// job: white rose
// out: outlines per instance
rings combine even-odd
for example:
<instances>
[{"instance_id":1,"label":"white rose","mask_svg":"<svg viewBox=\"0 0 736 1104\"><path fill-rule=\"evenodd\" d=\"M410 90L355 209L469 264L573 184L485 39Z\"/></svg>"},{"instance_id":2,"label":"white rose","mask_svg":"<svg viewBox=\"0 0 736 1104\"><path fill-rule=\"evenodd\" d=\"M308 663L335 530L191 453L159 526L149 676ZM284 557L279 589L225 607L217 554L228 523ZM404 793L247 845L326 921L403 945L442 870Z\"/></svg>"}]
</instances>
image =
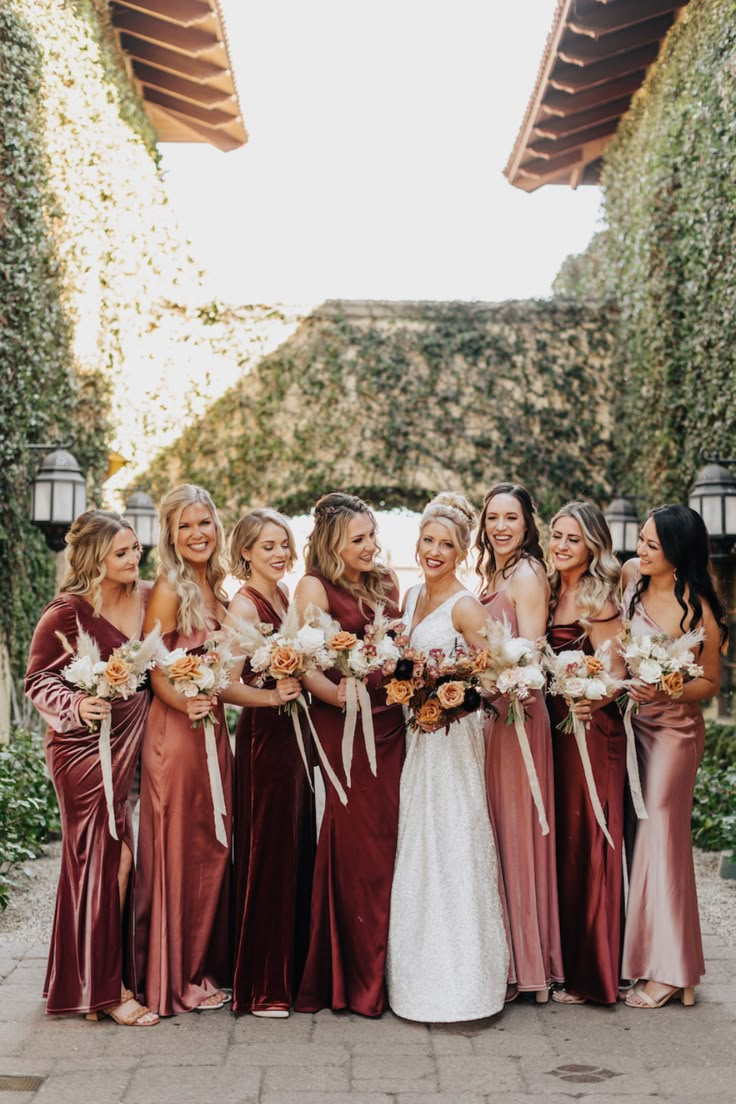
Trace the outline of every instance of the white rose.
<instances>
[{"instance_id":1,"label":"white rose","mask_svg":"<svg viewBox=\"0 0 736 1104\"><path fill-rule=\"evenodd\" d=\"M192 681L186 681L188 682L178 684L177 689L180 692L185 696L190 698L198 695L200 691L196 683Z\"/></svg>"},{"instance_id":2,"label":"white rose","mask_svg":"<svg viewBox=\"0 0 736 1104\"><path fill-rule=\"evenodd\" d=\"M585 696L586 684L586 680L576 677L572 677L565 681L565 696L574 699L582 698Z\"/></svg>"},{"instance_id":3,"label":"white rose","mask_svg":"<svg viewBox=\"0 0 736 1104\"><path fill-rule=\"evenodd\" d=\"M531 656L531 648L529 643L526 639L518 637L510 639L504 643L503 650L504 658L510 662L516 664L523 658Z\"/></svg>"},{"instance_id":4,"label":"white rose","mask_svg":"<svg viewBox=\"0 0 736 1104\"><path fill-rule=\"evenodd\" d=\"M397 660L400 658L400 652L391 638L385 635L377 647L377 657L382 663L392 659Z\"/></svg>"},{"instance_id":5,"label":"white rose","mask_svg":"<svg viewBox=\"0 0 736 1104\"><path fill-rule=\"evenodd\" d=\"M521 680L524 686L530 689L534 690L543 688L545 684L545 678L544 674L538 666L531 666L521 669Z\"/></svg>"},{"instance_id":6,"label":"white rose","mask_svg":"<svg viewBox=\"0 0 736 1104\"><path fill-rule=\"evenodd\" d=\"M93 688L95 682L94 671L92 663L88 656L81 656L74 660L66 667L62 673L63 676L68 682L80 685L86 688Z\"/></svg>"},{"instance_id":7,"label":"white rose","mask_svg":"<svg viewBox=\"0 0 736 1104\"><path fill-rule=\"evenodd\" d=\"M320 630L309 625L304 625L297 632L296 639L307 654L314 654L320 650L324 643L324 635Z\"/></svg>"},{"instance_id":8,"label":"white rose","mask_svg":"<svg viewBox=\"0 0 736 1104\"><path fill-rule=\"evenodd\" d=\"M519 673L520 668L509 668L501 672L497 681L497 688L500 694L506 694L517 686Z\"/></svg>"},{"instance_id":9,"label":"white rose","mask_svg":"<svg viewBox=\"0 0 736 1104\"><path fill-rule=\"evenodd\" d=\"M643 681L649 684L656 685L662 677L663 672L661 665L652 659L643 659L639 667L638 676Z\"/></svg>"},{"instance_id":10,"label":"white rose","mask_svg":"<svg viewBox=\"0 0 736 1104\"><path fill-rule=\"evenodd\" d=\"M269 646L262 646L255 652L250 661L251 669L256 672L264 670L268 667L270 659L270 652L271 650Z\"/></svg>"},{"instance_id":11,"label":"white rose","mask_svg":"<svg viewBox=\"0 0 736 1104\"><path fill-rule=\"evenodd\" d=\"M662 662L667 660L668 656L667 650L660 645L654 644L651 649L651 657L661 663Z\"/></svg>"},{"instance_id":12,"label":"white rose","mask_svg":"<svg viewBox=\"0 0 736 1104\"><path fill-rule=\"evenodd\" d=\"M593 678L587 680L585 691L585 696L587 700L596 701L603 699L606 695L606 685L602 680Z\"/></svg>"},{"instance_id":13,"label":"white rose","mask_svg":"<svg viewBox=\"0 0 736 1104\"><path fill-rule=\"evenodd\" d=\"M198 680L200 690L204 692L214 687L215 679L214 673L210 667L204 666Z\"/></svg>"},{"instance_id":14,"label":"white rose","mask_svg":"<svg viewBox=\"0 0 736 1104\"><path fill-rule=\"evenodd\" d=\"M362 677L368 672L370 665L362 649L359 647L351 650L348 654L348 666L352 673L357 677Z\"/></svg>"},{"instance_id":15,"label":"white rose","mask_svg":"<svg viewBox=\"0 0 736 1104\"><path fill-rule=\"evenodd\" d=\"M578 666L583 661L584 655L581 651L576 651L570 650L558 652L558 660L561 667L565 668Z\"/></svg>"},{"instance_id":16,"label":"white rose","mask_svg":"<svg viewBox=\"0 0 736 1104\"><path fill-rule=\"evenodd\" d=\"M166 666L169 666L178 660L182 659L189 653L183 648L177 648L167 653L165 661Z\"/></svg>"}]
</instances>

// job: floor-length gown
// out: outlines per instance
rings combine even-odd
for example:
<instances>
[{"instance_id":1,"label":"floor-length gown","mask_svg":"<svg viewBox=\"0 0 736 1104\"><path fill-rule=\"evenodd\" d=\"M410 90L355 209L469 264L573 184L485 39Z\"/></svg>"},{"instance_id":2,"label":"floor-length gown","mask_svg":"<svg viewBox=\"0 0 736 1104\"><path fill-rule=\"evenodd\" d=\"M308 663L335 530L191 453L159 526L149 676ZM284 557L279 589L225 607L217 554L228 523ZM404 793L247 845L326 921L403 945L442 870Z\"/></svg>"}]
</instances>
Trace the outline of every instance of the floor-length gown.
<instances>
[{"instance_id":1,"label":"floor-length gown","mask_svg":"<svg viewBox=\"0 0 736 1104\"><path fill-rule=\"evenodd\" d=\"M610 846L595 818L574 734L560 732L557 726L568 714L564 698L548 696L548 706L552 722L556 802L558 878L563 960L566 987L570 993L601 1004L614 1004L618 998L623 920L623 858L624 796L626 781L626 738L621 714L615 702L595 711L586 729L587 744L595 785L614 846ZM590 655L595 651L582 625L578 623L551 625L547 640L554 651L581 649Z\"/></svg>"},{"instance_id":2,"label":"floor-length gown","mask_svg":"<svg viewBox=\"0 0 736 1104\"><path fill-rule=\"evenodd\" d=\"M311 886L315 846L315 817L314 798L297 743L290 715L273 707L243 708L236 733L234 819L235 891L235 965L233 989L233 1011L290 1009L303 970L309 934ZM278 629L282 617L254 587L244 586L240 593L254 602L259 620Z\"/></svg>"},{"instance_id":3,"label":"floor-length gown","mask_svg":"<svg viewBox=\"0 0 736 1104\"><path fill-rule=\"evenodd\" d=\"M120 1003L121 986L135 990L131 913L132 872L125 904L121 914L118 875L123 843L133 852L133 839L127 797L138 758L150 701L150 691L143 688L127 699L112 702L111 745L113 800L118 840L110 834L98 747L99 732L91 732L79 719L79 705L86 692L70 688L59 673L72 660L55 634L60 631L73 647L77 647L78 625L97 642L103 661L128 638L102 616L95 616L92 607L82 597L63 594L55 599L45 610L33 636L25 684L26 694L49 725L45 742L47 763L59 802L62 828L62 858L44 993L49 1013L88 1012Z\"/></svg>"},{"instance_id":4,"label":"floor-length gown","mask_svg":"<svg viewBox=\"0 0 736 1104\"><path fill-rule=\"evenodd\" d=\"M651 979L676 987L696 987L705 971L694 870L690 825L695 779L705 744L705 729L700 704L670 700L643 704L633 718L644 800L648 818L638 821L633 854L623 952L622 977L633 979ZM664 632L648 614L643 601L638 603L632 618L632 631L655 635ZM637 582L635 577L624 595L623 607L626 612Z\"/></svg>"},{"instance_id":5,"label":"floor-length gown","mask_svg":"<svg viewBox=\"0 0 736 1104\"><path fill-rule=\"evenodd\" d=\"M297 1011L313 1012L322 1008L349 1009L366 1016L378 1017L386 1010L385 969L390 899L398 826L399 783L404 750L404 722L401 707L386 704L386 695L372 675L368 681L376 740L377 776L372 775L365 749L360 718L357 722L348 803L343 807L329 779L325 777L326 804L318 840L312 895L310 942L306 966L295 1006ZM313 697L311 708L314 724L332 767L344 786L345 780L340 751L345 716L342 711ZM344 629L362 637L371 615L349 592L316 575L326 590L330 613ZM389 616L398 616L395 590L385 610ZM327 672L329 678L338 683L338 672Z\"/></svg>"},{"instance_id":6,"label":"floor-length gown","mask_svg":"<svg viewBox=\"0 0 736 1104\"><path fill-rule=\"evenodd\" d=\"M389 1003L394 1012L406 1019L429 1022L459 1022L491 1016L504 1007L509 960L493 834L487 804L484 775L485 741L480 713L473 713L434 733L408 729L406 757L401 777L398 844L391 902L387 972ZM411 645L423 652L440 647L449 656L463 641L452 624L452 611L457 601L470 594L460 590L416 625L411 635ZM410 626L421 586L416 586L407 595L405 621Z\"/></svg>"},{"instance_id":7,"label":"floor-length gown","mask_svg":"<svg viewBox=\"0 0 736 1104\"><path fill-rule=\"evenodd\" d=\"M136 898L136 955L139 985L143 990L147 1006L165 1016L194 1009L209 996L231 983L232 971L230 939L230 856L232 789L232 753L222 704L217 703L215 733L218 761L227 811L225 822L228 846L217 841L206 758L204 725L194 727L186 714L170 707L154 695L143 742ZM195 630L188 636L174 630L164 636L165 647L197 653L217 626L207 630Z\"/></svg>"},{"instance_id":8,"label":"floor-length gown","mask_svg":"<svg viewBox=\"0 0 736 1104\"><path fill-rule=\"evenodd\" d=\"M525 703L525 727L538 779L550 832L543 836L514 726L506 723L510 701L505 695L494 702L497 713L487 721L486 781L490 813L496 839L506 907L510 952L509 985L523 992L543 992L554 982L561 982L564 978L558 909L558 891L555 846L556 836L551 733L542 690L531 692ZM513 634L518 636L518 624L514 604L503 590L482 599L491 617L500 621L506 619Z\"/></svg>"}]
</instances>

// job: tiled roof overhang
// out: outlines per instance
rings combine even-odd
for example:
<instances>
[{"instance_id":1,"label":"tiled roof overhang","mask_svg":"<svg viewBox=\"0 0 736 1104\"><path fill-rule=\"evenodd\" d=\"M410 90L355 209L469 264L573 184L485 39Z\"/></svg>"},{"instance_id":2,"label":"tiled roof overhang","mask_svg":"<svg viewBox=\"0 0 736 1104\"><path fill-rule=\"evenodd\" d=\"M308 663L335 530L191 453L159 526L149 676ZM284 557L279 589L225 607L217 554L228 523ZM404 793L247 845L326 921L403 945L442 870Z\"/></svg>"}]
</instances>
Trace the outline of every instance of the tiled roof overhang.
<instances>
[{"instance_id":1,"label":"tiled roof overhang","mask_svg":"<svg viewBox=\"0 0 736 1104\"><path fill-rule=\"evenodd\" d=\"M224 21L218 0L113 0L110 5L113 25L130 66L131 74L140 91L145 109L161 142L207 142L226 152L242 146L248 138L243 122L230 60Z\"/></svg>"},{"instance_id":2,"label":"tiled roof overhang","mask_svg":"<svg viewBox=\"0 0 736 1104\"><path fill-rule=\"evenodd\" d=\"M559 0L531 98L513 150L504 171L511 184L529 192L547 183L576 185L598 183L602 156L635 92L640 88L649 66L656 60L664 38L686 0Z\"/></svg>"}]
</instances>

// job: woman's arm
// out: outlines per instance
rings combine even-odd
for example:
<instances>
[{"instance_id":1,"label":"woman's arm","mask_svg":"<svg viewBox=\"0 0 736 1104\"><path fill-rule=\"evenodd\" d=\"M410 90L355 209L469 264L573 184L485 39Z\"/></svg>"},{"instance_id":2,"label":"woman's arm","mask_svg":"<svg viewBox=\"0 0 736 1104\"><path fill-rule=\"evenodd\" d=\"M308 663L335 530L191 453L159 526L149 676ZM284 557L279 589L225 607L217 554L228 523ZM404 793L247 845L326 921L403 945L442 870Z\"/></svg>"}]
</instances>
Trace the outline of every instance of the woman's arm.
<instances>
[{"instance_id":1,"label":"woman's arm","mask_svg":"<svg viewBox=\"0 0 736 1104\"><path fill-rule=\"evenodd\" d=\"M295 590L294 599L301 623L305 622L307 608L312 605L329 614L329 603L325 589L319 580L311 576L304 576L298 583ZM342 679L339 684L335 684L321 672L313 672L303 677L303 683L307 690L322 701L339 709L344 707L346 699L346 680Z\"/></svg>"},{"instance_id":2,"label":"woman's arm","mask_svg":"<svg viewBox=\"0 0 736 1104\"><path fill-rule=\"evenodd\" d=\"M516 613L519 636L534 641L546 635L550 591L548 582L540 564L538 570L529 560L522 560L514 572L510 590Z\"/></svg>"},{"instance_id":3,"label":"woman's arm","mask_svg":"<svg viewBox=\"0 0 736 1104\"><path fill-rule=\"evenodd\" d=\"M488 641L483 632L487 623L488 611L477 599L471 596L466 596L456 602L452 610L452 623L456 631L461 634L467 644L472 647L483 649L488 647Z\"/></svg>"},{"instance_id":4,"label":"woman's arm","mask_svg":"<svg viewBox=\"0 0 736 1104\"><path fill-rule=\"evenodd\" d=\"M33 634L24 686L25 694L45 721L56 731L62 733L80 729L92 718L88 703L96 703L102 712L104 706L109 712L109 704L70 687L61 676L61 672L71 660L71 656L64 648L56 633L61 631L72 647L76 647L78 631L75 613L71 605L63 599L57 599L44 611Z\"/></svg>"},{"instance_id":5,"label":"woman's arm","mask_svg":"<svg viewBox=\"0 0 736 1104\"><path fill-rule=\"evenodd\" d=\"M684 702L696 702L717 696L720 688L720 636L719 629L712 611L707 603L703 602L703 612L702 623L705 633L705 637L700 654L695 656L695 660L703 669L703 675L685 682L682 694L676 700ZM650 684L635 679L628 691L632 699L640 703L673 700L671 697Z\"/></svg>"}]
</instances>

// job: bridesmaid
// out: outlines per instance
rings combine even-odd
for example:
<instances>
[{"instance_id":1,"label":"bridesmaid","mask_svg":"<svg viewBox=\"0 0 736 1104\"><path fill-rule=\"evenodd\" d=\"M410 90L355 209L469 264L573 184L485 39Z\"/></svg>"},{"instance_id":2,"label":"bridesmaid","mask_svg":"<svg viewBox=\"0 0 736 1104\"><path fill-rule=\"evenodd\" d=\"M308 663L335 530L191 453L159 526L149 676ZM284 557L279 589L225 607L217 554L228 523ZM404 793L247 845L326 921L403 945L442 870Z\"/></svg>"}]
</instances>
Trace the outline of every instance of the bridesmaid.
<instances>
[{"instance_id":1,"label":"bridesmaid","mask_svg":"<svg viewBox=\"0 0 736 1104\"><path fill-rule=\"evenodd\" d=\"M295 1006L299 1012L313 1012L325 1007L351 1010L370 1017L380 1016L388 1006L384 979L391 889L397 839L399 784L404 747L404 724L401 706L385 704L385 691L370 687L377 756L377 778L370 770L358 719L347 807L342 805L330 781L325 777L326 805L318 841L312 899L310 944L304 975ZM314 527L305 550L307 573L298 585L294 597L302 614L311 602L332 615L344 629L361 637L378 604L384 604L389 616L398 616L398 587L393 575L375 562L378 549L375 518L366 504L354 495L333 493L323 496L314 507ZM336 672L310 675L305 681L313 696L312 717L333 769L345 785L341 756L345 683Z\"/></svg>"},{"instance_id":2,"label":"bridesmaid","mask_svg":"<svg viewBox=\"0 0 736 1104\"><path fill-rule=\"evenodd\" d=\"M221 987L231 977L229 916L232 756L223 707L217 698L200 695L189 699L174 689L161 670L151 672L154 695L143 744L138 854L139 880L136 895L136 951L139 975L149 1005L165 1016L196 1009L218 1009L231 998ZM167 493L160 506L159 574L152 592L145 620L146 632L159 623L167 648L179 647L196 654L224 621L224 534L210 495L200 487L185 483ZM192 725L212 711L216 717L217 756L226 806L226 846L216 839L203 729Z\"/></svg>"},{"instance_id":3,"label":"bridesmaid","mask_svg":"<svg viewBox=\"0 0 736 1104\"><path fill-rule=\"evenodd\" d=\"M563 979L558 911L552 754L550 726L542 691L534 691L525 702L526 729L550 829L548 836L542 835L522 756L514 730L505 723L510 702L504 696L493 702L499 714L487 722L486 780L490 812L496 836L507 908L507 922L511 955L507 1001L513 1000L521 992L533 992L538 1003L547 1002L550 984ZM494 619L507 619L513 634L537 641L546 631L549 591L533 501L526 488L505 481L492 488L485 499L476 542L478 556L476 570L482 585L480 598Z\"/></svg>"},{"instance_id":4,"label":"bridesmaid","mask_svg":"<svg viewBox=\"0 0 736 1104\"><path fill-rule=\"evenodd\" d=\"M553 734L560 914L565 988L553 992L553 1001L579 1005L589 1000L603 1005L617 1002L622 931L624 794L626 775L626 740L622 718L615 702L577 703L574 712L586 725L587 743L595 784L614 845L610 847L594 815L574 734L560 732L558 726L569 711L563 698L548 697ZM581 649L590 655L606 641L612 641L622 628L616 597L621 566L613 554L611 536L602 512L591 502L571 502L562 508L551 522L550 548L552 590L548 639L553 651ZM612 643L612 674L624 678L625 668L616 647Z\"/></svg>"},{"instance_id":5,"label":"bridesmaid","mask_svg":"<svg viewBox=\"0 0 736 1104\"><path fill-rule=\"evenodd\" d=\"M140 638L148 590L137 581L141 549L131 525L116 513L93 509L78 517L67 534L67 569L57 597L44 611L32 639L24 691L49 725L46 737L46 759L58 798L62 827L62 859L44 993L48 1013L86 1013L88 1019L96 1019L101 1011L123 1026L154 1026L159 1017L136 1001L131 916L133 838L127 798L138 758L151 696L147 689L112 703L69 687L60 674L71 658L56 636L60 632L76 648L80 628L97 642L103 660L131 638ZM113 800L118 840L110 834L98 747L99 723L111 714Z\"/></svg>"},{"instance_id":6,"label":"bridesmaid","mask_svg":"<svg viewBox=\"0 0 736 1104\"><path fill-rule=\"evenodd\" d=\"M641 707L633 719L648 818L638 823L632 865L622 967L623 976L644 981L625 997L630 1008L659 1008L677 995L685 1006L694 1004L694 988L705 973L693 863L690 824L696 771L703 753L705 733L699 701L716 696L719 686L719 650L729 639L725 613L711 578L709 538L701 516L685 505L666 505L652 511L641 530L637 558L624 566L624 611L636 632L677 636L701 627L706 634L697 660L704 675L686 682L676 700L637 680L628 691Z\"/></svg>"},{"instance_id":7,"label":"bridesmaid","mask_svg":"<svg viewBox=\"0 0 736 1104\"><path fill-rule=\"evenodd\" d=\"M244 706L236 732L234 815L235 880L235 962L232 1010L267 1017L287 1017L303 970L309 933L310 894L315 845L315 813L313 796L288 714L275 709L301 694L301 685L296 679L282 678L261 689L239 684L225 692L224 699ZM294 539L286 518L272 509L253 509L238 522L231 537L231 573L245 582L230 603L229 618L269 623L277 632L288 606L288 591L281 581L297 559Z\"/></svg>"}]
</instances>

